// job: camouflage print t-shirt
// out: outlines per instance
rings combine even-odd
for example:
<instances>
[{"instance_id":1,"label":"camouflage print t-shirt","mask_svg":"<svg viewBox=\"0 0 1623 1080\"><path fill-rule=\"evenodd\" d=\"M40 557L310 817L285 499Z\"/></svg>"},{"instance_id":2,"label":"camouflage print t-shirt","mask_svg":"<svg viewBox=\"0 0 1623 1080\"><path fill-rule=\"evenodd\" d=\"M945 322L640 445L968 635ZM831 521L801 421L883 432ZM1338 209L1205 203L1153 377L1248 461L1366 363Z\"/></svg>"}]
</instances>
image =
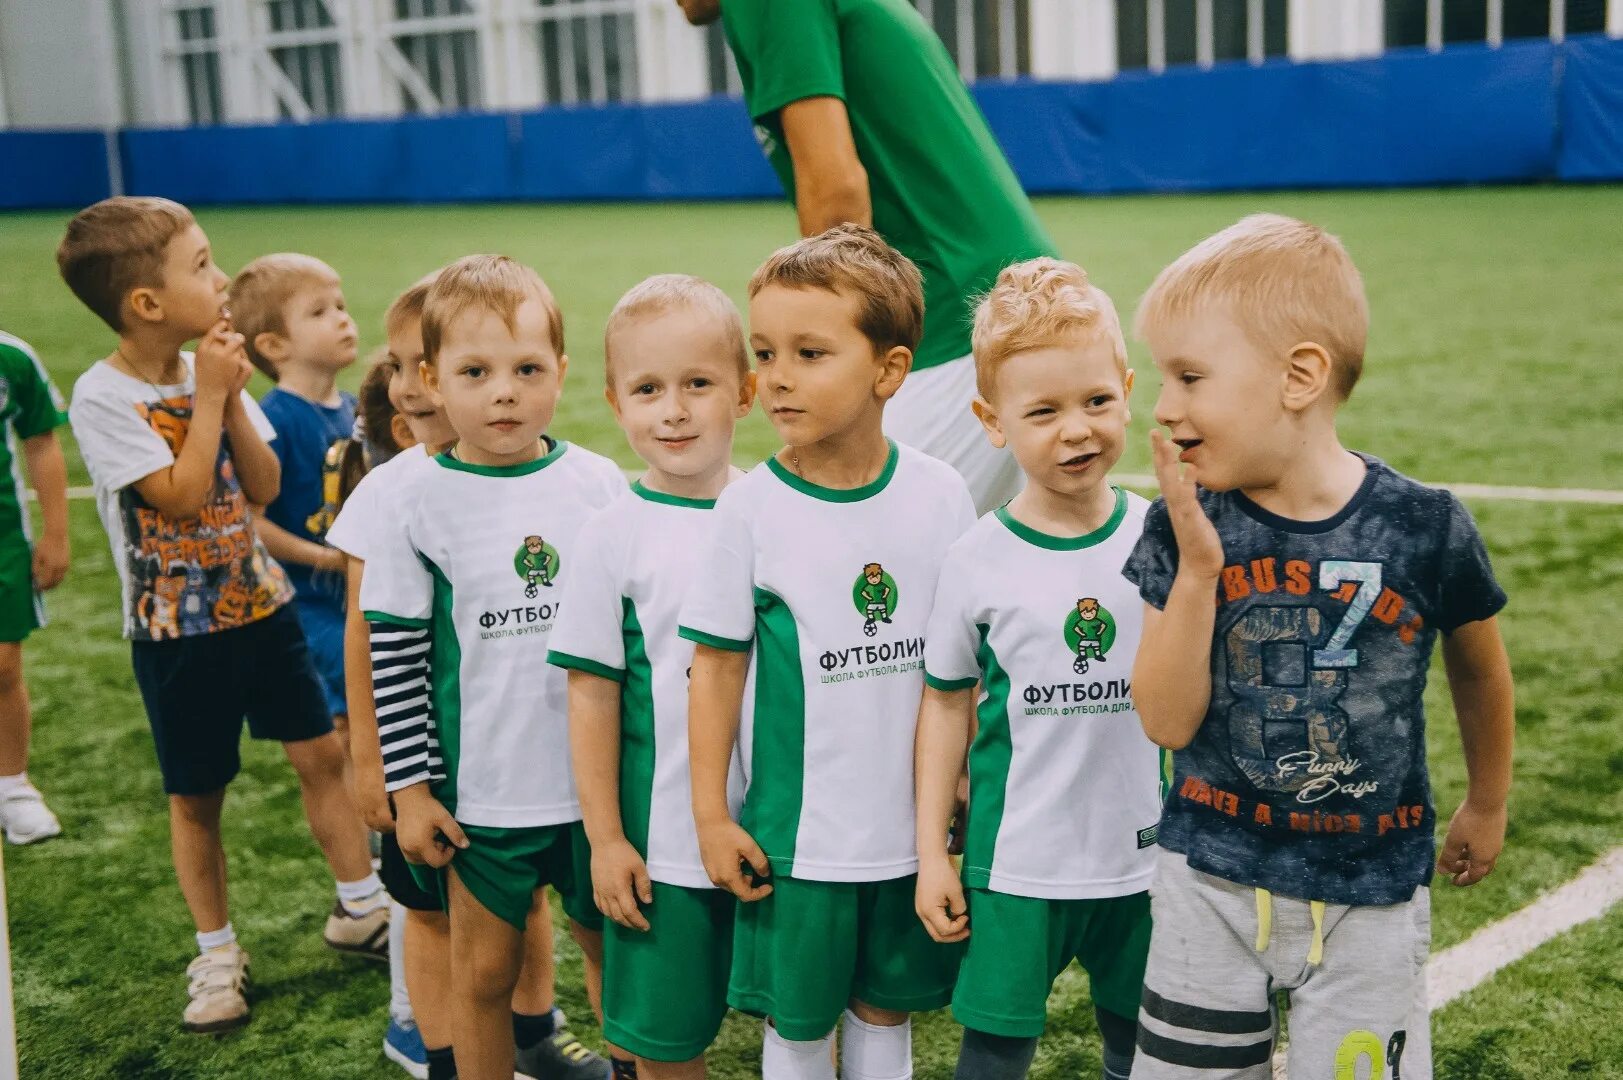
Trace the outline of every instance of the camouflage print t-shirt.
<instances>
[{"instance_id":1,"label":"camouflage print t-shirt","mask_svg":"<svg viewBox=\"0 0 1623 1080\"><path fill-rule=\"evenodd\" d=\"M1174 754L1174 777L1160 823L1159 841L1202 872L1294 897L1365 906L1402 902L1431 877L1434 819L1427 771L1422 696L1437 635L1496 614L1506 601L1470 514L1449 492L1427 488L1366 455L1367 477L1349 503L1330 519L1304 523L1275 516L1237 491L1198 494L1225 550L1211 660L1212 693L1207 716L1188 747ZM1148 603L1163 609L1176 572L1178 552L1164 500L1154 502L1141 539L1123 570Z\"/></svg>"}]
</instances>

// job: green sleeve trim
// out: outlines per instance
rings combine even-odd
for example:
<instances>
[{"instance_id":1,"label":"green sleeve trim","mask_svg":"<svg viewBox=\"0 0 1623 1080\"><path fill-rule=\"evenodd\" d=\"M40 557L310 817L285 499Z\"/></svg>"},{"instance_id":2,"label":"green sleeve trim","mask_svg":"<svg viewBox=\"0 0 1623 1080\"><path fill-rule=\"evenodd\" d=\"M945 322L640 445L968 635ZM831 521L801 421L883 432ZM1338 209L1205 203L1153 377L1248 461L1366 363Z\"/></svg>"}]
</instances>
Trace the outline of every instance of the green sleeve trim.
<instances>
[{"instance_id":1,"label":"green sleeve trim","mask_svg":"<svg viewBox=\"0 0 1623 1080\"><path fill-rule=\"evenodd\" d=\"M752 642L748 640L733 639L708 633L685 626L678 626L678 637L697 644L732 652L746 652L750 650Z\"/></svg>"},{"instance_id":2,"label":"green sleeve trim","mask_svg":"<svg viewBox=\"0 0 1623 1080\"><path fill-rule=\"evenodd\" d=\"M393 615L385 612L370 610L364 610L363 617L369 622L386 623L412 629L428 629L431 625L431 620L427 618L410 618Z\"/></svg>"},{"instance_id":3,"label":"green sleeve trim","mask_svg":"<svg viewBox=\"0 0 1623 1080\"><path fill-rule=\"evenodd\" d=\"M977 685L979 679L975 677L960 679L946 679L940 678L926 671L924 680L929 688L944 692L952 692L971 689Z\"/></svg>"},{"instance_id":4,"label":"green sleeve trim","mask_svg":"<svg viewBox=\"0 0 1623 1080\"><path fill-rule=\"evenodd\" d=\"M553 666L586 673L618 683L624 683L626 676L625 671L591 659L554 650L547 652L547 663Z\"/></svg>"}]
</instances>

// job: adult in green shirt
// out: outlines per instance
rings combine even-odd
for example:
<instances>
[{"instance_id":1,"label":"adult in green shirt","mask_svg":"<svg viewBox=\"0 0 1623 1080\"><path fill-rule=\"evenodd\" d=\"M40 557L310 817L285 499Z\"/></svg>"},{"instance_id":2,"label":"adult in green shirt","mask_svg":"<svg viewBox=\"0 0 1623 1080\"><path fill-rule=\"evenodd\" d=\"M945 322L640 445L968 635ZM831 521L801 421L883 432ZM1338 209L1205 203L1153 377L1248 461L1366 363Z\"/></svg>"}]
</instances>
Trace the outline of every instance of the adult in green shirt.
<instances>
[{"instance_id":1,"label":"adult in green shirt","mask_svg":"<svg viewBox=\"0 0 1623 1080\"><path fill-rule=\"evenodd\" d=\"M926 305L925 332L907 382L885 412L889 435L952 464L964 475L982 512L1006 502L1019 488L1019 474L1008 453L991 448L969 408L975 393L969 334L973 299L987 291L1002 268L1012 262L1057 253L939 38L907 0L677 0L690 23L702 26L720 17L741 77L745 100L770 163L797 207L801 235L813 235L846 221L870 225L917 264L923 274Z\"/></svg>"}]
</instances>

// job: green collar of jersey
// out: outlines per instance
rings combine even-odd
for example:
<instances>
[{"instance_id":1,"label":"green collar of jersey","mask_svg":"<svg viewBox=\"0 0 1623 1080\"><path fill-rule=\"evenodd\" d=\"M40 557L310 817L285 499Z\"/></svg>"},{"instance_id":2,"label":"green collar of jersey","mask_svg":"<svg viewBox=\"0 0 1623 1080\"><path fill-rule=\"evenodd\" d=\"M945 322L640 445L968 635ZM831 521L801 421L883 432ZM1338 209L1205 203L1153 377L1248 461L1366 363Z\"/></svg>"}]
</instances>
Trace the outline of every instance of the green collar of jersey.
<instances>
[{"instance_id":1,"label":"green collar of jersey","mask_svg":"<svg viewBox=\"0 0 1623 1080\"><path fill-rule=\"evenodd\" d=\"M437 455L435 460L446 468L483 476L498 477L514 477L532 474L548 466L560 458L568 447L567 443L561 440L550 440L553 445L547 453L531 461L505 466L490 466L467 463L453 456L454 447Z\"/></svg>"},{"instance_id":2,"label":"green collar of jersey","mask_svg":"<svg viewBox=\"0 0 1623 1080\"><path fill-rule=\"evenodd\" d=\"M701 499L687 498L653 490L645 486L640 478L631 485L631 489L637 496L654 503L686 508L706 510L713 509L716 504L716 499Z\"/></svg>"},{"instance_id":3,"label":"green collar of jersey","mask_svg":"<svg viewBox=\"0 0 1623 1080\"><path fill-rule=\"evenodd\" d=\"M1108 519L1098 528L1084 535L1071 537L1059 537L1036 530L1020 522L1009 513L1006 505L995 510L997 517L1014 535L1035 546L1049 550L1066 551L1080 550L1099 544L1112 536L1126 516L1127 504L1126 496L1122 489L1112 486L1116 496L1114 508Z\"/></svg>"},{"instance_id":4,"label":"green collar of jersey","mask_svg":"<svg viewBox=\"0 0 1623 1080\"><path fill-rule=\"evenodd\" d=\"M899 457L899 452L895 441L887 439L889 454L880 474L871 482L858 488L846 489L829 488L808 481L792 473L778 461L775 454L767 459L768 467L779 479L792 488L814 498L829 502L846 503L862 501L876 495L886 487L895 473Z\"/></svg>"}]
</instances>

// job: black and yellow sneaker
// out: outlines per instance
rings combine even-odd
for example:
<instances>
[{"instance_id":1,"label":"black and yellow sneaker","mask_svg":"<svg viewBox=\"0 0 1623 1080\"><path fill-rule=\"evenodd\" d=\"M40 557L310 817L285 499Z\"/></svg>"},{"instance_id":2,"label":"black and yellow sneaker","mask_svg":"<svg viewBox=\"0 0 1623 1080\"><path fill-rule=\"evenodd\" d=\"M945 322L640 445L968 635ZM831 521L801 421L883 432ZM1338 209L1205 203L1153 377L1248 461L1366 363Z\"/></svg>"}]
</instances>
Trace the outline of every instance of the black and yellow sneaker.
<instances>
[{"instance_id":1,"label":"black and yellow sneaker","mask_svg":"<svg viewBox=\"0 0 1623 1080\"><path fill-rule=\"evenodd\" d=\"M514 1065L517 1073L532 1080L611 1080L611 1068L607 1060L590 1050L566 1029L561 1029L531 1047L518 1049Z\"/></svg>"}]
</instances>

